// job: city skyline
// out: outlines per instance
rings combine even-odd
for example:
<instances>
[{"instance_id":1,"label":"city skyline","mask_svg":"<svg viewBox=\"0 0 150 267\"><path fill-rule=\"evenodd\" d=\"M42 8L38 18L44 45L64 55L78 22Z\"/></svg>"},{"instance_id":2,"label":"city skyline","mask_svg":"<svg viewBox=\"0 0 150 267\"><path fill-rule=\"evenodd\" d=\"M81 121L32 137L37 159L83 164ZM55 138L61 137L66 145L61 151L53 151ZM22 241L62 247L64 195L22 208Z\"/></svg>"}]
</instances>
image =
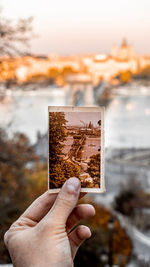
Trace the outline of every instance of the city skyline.
<instances>
[{"instance_id":1,"label":"city skyline","mask_svg":"<svg viewBox=\"0 0 150 267\"><path fill-rule=\"evenodd\" d=\"M150 54L150 39L149 35L150 21L149 17L150 3L148 0L138 1L133 0L131 1L118 0L101 2L96 0L92 1L81 1L72 2L68 0L51 2L47 0L37 2L27 0L24 2L17 0L10 1L8 0L2 0L1 5L3 9L2 15L14 20L20 18L25 18L30 16L34 16L33 27L34 31L38 36L31 41L31 52L38 54L45 54L56 53L64 55L92 53L109 53L112 44L120 44L123 37L125 37L129 40L130 44L134 45L136 53L146 54Z\"/></svg>"}]
</instances>

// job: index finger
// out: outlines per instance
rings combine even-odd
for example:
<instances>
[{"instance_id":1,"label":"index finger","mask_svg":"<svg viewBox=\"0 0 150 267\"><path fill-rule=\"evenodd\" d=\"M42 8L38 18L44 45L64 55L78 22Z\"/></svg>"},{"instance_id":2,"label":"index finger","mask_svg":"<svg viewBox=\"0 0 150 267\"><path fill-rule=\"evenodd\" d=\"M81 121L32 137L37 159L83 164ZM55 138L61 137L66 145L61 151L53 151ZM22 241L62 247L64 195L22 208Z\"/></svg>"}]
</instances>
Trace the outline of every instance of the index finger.
<instances>
[{"instance_id":1,"label":"index finger","mask_svg":"<svg viewBox=\"0 0 150 267\"><path fill-rule=\"evenodd\" d=\"M38 222L46 215L51 208L57 196L57 194L50 194L47 190L46 192L36 199L27 209L21 216L21 217L25 217L33 221Z\"/></svg>"},{"instance_id":2,"label":"index finger","mask_svg":"<svg viewBox=\"0 0 150 267\"><path fill-rule=\"evenodd\" d=\"M55 201L58 194L50 194L47 190L46 192L35 200L27 209L21 216L21 217L25 217L35 222L38 222L46 215L53 205ZM80 193L79 199L83 197L87 194L85 193Z\"/></svg>"}]
</instances>

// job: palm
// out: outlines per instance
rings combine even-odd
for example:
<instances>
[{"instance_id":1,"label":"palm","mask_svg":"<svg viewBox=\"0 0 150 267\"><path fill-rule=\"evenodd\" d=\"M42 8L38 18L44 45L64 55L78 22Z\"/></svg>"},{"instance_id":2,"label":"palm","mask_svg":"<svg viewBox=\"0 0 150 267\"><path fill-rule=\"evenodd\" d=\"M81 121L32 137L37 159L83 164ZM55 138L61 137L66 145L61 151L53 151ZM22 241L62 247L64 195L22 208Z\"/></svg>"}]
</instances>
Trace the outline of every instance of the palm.
<instances>
[{"instance_id":1,"label":"palm","mask_svg":"<svg viewBox=\"0 0 150 267\"><path fill-rule=\"evenodd\" d=\"M88 227L82 226L75 227L81 220L93 215L94 215L94 210L92 206L87 204L83 204L76 206L80 191L73 193L65 191L65 185L64 185L58 196L52 194L52 195L47 192L37 199L11 227L5 236L5 243L9 250L13 263L15 267L25 266L38 266L42 267L55 266L68 267L73 266L73 260L78 249L81 244L86 238L90 237L90 231Z\"/></svg>"}]
</instances>

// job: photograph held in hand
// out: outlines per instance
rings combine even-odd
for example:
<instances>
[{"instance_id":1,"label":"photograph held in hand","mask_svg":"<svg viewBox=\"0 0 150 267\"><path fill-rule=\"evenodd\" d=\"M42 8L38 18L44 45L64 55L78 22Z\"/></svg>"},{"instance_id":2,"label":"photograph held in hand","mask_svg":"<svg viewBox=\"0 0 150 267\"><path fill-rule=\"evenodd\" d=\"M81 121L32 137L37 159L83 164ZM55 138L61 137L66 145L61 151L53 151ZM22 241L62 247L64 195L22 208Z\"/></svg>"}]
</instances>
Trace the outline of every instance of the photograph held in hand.
<instances>
[{"instance_id":1,"label":"photograph held in hand","mask_svg":"<svg viewBox=\"0 0 150 267\"><path fill-rule=\"evenodd\" d=\"M49 123L49 132L48 136L49 142L48 177L48 185L50 193L55 193L59 191L65 181L71 177L76 177L80 179L81 183L81 192L90 192L101 193L105 192L104 169L104 107L48 107Z\"/></svg>"}]
</instances>

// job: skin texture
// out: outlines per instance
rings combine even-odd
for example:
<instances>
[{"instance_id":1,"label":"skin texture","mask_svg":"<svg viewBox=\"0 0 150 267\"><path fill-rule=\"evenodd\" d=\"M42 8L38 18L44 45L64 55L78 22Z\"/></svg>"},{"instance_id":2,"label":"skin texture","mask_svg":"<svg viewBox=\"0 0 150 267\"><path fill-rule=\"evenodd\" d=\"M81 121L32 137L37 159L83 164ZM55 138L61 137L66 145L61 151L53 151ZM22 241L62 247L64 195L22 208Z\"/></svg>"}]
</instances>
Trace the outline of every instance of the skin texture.
<instances>
[{"instance_id":1,"label":"skin texture","mask_svg":"<svg viewBox=\"0 0 150 267\"><path fill-rule=\"evenodd\" d=\"M20 216L18 220L14 222L4 236L4 241L9 251L14 267L69 267L73 266L73 260L78 249L82 242L91 236L91 233L89 228L83 225L77 226L81 220L94 215L95 213L93 206L86 204L77 205L77 200L81 197L80 192L81 185L79 179L75 178L71 178L66 181L58 195L46 192L33 202L31 206Z\"/></svg>"}]
</instances>

